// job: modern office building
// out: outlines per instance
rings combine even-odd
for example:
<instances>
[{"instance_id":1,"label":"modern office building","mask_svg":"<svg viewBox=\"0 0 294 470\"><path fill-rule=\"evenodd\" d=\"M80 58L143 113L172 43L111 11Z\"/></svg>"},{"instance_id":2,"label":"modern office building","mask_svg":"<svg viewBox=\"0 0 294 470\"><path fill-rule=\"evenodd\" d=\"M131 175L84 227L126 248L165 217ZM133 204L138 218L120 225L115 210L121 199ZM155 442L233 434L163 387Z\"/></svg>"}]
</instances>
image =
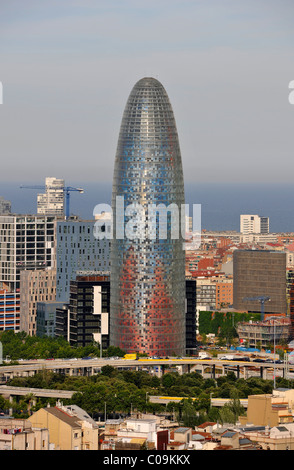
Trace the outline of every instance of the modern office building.
<instances>
[{"instance_id":1,"label":"modern office building","mask_svg":"<svg viewBox=\"0 0 294 470\"><path fill-rule=\"evenodd\" d=\"M196 323L196 279L186 279L186 311L185 315L186 317L185 321L186 327L186 354L190 355L191 354L195 354L196 346L197 346L196 341L197 332Z\"/></svg>"},{"instance_id":2,"label":"modern office building","mask_svg":"<svg viewBox=\"0 0 294 470\"><path fill-rule=\"evenodd\" d=\"M269 232L269 219L270 218L257 215L246 214L242 214L241 216L240 214L240 232L243 234L253 234L251 233L260 234L268 234Z\"/></svg>"},{"instance_id":3,"label":"modern office building","mask_svg":"<svg viewBox=\"0 0 294 470\"><path fill-rule=\"evenodd\" d=\"M233 257L233 307L238 310L257 312L261 312L261 300L249 300L245 301L246 298L254 299L257 297L267 297L271 298L264 303L264 313L287 313L286 288L286 255L284 252L261 250L235 250Z\"/></svg>"},{"instance_id":4,"label":"modern office building","mask_svg":"<svg viewBox=\"0 0 294 470\"><path fill-rule=\"evenodd\" d=\"M54 217L27 215L17 215L13 214L0 216L0 289L6 292L6 296L14 296L15 300L14 321L12 318L12 310L5 301L3 304L2 313L4 319L9 317L11 326L14 323L14 328L17 332L21 327L21 292L20 294L21 274L24 271L41 271L54 269L55 263L55 231L54 227L55 221ZM4 321L4 326L9 324ZM29 319L29 311L26 312ZM23 291L27 295L29 292Z\"/></svg>"},{"instance_id":5,"label":"modern office building","mask_svg":"<svg viewBox=\"0 0 294 470\"><path fill-rule=\"evenodd\" d=\"M62 308L62 303L53 301L43 301L41 302L37 302L36 311L36 335L39 337L55 337L56 317L56 308Z\"/></svg>"},{"instance_id":6,"label":"modern office building","mask_svg":"<svg viewBox=\"0 0 294 470\"><path fill-rule=\"evenodd\" d=\"M152 355L183 355L185 351L185 254L181 229L177 230L177 224L173 217L179 213L184 202L184 188L181 155L174 114L167 94L161 83L153 78L143 78L136 83L131 92L124 111L119 136L115 161L112 199L113 221L113 238L111 244L111 293L110 316L110 344L119 347L127 352L138 351ZM162 204L161 217L172 206L175 210L168 213L164 224L159 216L149 212L150 208ZM161 231L163 225L167 232Z\"/></svg>"},{"instance_id":7,"label":"modern office building","mask_svg":"<svg viewBox=\"0 0 294 470\"><path fill-rule=\"evenodd\" d=\"M56 251L54 226L55 218L47 216L27 215L14 215L0 216L0 285L11 291L20 289L20 272L27 269L32 270L50 268L54 267L55 261L55 251Z\"/></svg>"},{"instance_id":8,"label":"modern office building","mask_svg":"<svg viewBox=\"0 0 294 470\"><path fill-rule=\"evenodd\" d=\"M69 321L70 317L69 312L70 312L69 308L69 304L62 304L56 308L55 329L55 337L62 337L69 342L70 341L69 332Z\"/></svg>"},{"instance_id":9,"label":"modern office building","mask_svg":"<svg viewBox=\"0 0 294 470\"><path fill-rule=\"evenodd\" d=\"M110 266L110 240L106 238L99 239L95 234L95 220L84 220L73 218L66 220L58 220L56 226L57 249L56 260L56 301L65 303L69 303L70 291L70 281L75 280L78 273L85 271L109 272Z\"/></svg>"},{"instance_id":10,"label":"modern office building","mask_svg":"<svg viewBox=\"0 0 294 470\"><path fill-rule=\"evenodd\" d=\"M49 215L64 216L64 185L65 183L63 179L58 179L54 177L47 177L45 180L45 193L37 195L37 214Z\"/></svg>"},{"instance_id":11,"label":"modern office building","mask_svg":"<svg viewBox=\"0 0 294 470\"><path fill-rule=\"evenodd\" d=\"M75 281L71 281L70 285L69 320L69 341L71 345L79 347L88 345L94 342L101 344L103 349L107 349L109 345L109 322L110 300L110 282L109 273L101 273L91 272L77 277Z\"/></svg>"}]
</instances>

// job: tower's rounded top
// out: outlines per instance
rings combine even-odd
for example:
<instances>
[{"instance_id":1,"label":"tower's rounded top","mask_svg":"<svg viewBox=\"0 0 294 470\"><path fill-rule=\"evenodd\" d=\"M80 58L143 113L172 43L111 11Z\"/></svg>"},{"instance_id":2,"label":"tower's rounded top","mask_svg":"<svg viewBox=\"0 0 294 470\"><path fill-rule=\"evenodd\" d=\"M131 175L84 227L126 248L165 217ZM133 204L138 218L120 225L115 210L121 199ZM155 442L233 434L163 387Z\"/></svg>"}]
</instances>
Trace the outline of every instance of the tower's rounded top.
<instances>
[{"instance_id":1,"label":"tower's rounded top","mask_svg":"<svg viewBox=\"0 0 294 470\"><path fill-rule=\"evenodd\" d=\"M134 88L138 88L155 87L159 87L163 88L163 85L156 79L152 77L145 77L136 82Z\"/></svg>"}]
</instances>

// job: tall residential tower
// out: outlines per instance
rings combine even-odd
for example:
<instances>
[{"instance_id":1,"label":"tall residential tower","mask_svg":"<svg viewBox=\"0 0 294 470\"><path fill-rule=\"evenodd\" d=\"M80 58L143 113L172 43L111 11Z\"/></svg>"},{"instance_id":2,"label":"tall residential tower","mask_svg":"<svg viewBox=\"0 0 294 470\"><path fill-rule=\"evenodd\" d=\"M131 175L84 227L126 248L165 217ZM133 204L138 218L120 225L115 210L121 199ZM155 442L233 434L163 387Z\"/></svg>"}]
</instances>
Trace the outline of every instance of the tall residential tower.
<instances>
[{"instance_id":1,"label":"tall residential tower","mask_svg":"<svg viewBox=\"0 0 294 470\"><path fill-rule=\"evenodd\" d=\"M168 208L175 208L173 214L181 214L181 208L184 203L184 186L181 156L174 114L166 91L159 81L153 78L143 78L136 83L131 92L124 111L118 142L114 172L112 200L113 220L113 238L111 244L110 344L117 346L128 352L137 351L151 355L183 355L185 351L185 254L181 232ZM160 217L158 212L154 215L150 208L162 204L161 216L166 209L166 233L160 231ZM123 223L124 233L120 232ZM134 229L128 233L130 226ZM149 230L152 224L153 230Z\"/></svg>"}]
</instances>

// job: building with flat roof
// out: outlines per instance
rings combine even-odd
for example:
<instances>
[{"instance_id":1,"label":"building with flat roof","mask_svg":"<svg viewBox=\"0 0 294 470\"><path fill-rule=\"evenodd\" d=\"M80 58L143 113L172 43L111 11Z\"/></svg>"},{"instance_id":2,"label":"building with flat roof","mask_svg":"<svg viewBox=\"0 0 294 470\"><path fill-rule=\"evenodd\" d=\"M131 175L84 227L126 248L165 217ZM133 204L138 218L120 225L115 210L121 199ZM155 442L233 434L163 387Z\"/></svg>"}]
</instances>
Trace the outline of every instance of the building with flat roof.
<instances>
[{"instance_id":1,"label":"building with flat roof","mask_svg":"<svg viewBox=\"0 0 294 470\"><path fill-rule=\"evenodd\" d=\"M271 299L265 302L264 307L264 313L287 313L286 288L286 253L282 252L265 250L235 250L233 256L233 307L238 310L257 312L261 312L261 304L259 300L244 300L247 299L253 299L257 297L268 297Z\"/></svg>"},{"instance_id":2,"label":"building with flat roof","mask_svg":"<svg viewBox=\"0 0 294 470\"><path fill-rule=\"evenodd\" d=\"M94 342L101 344L103 349L107 349L109 345L109 320L110 298L110 284L109 273L87 273L77 276L76 280L70 282L69 320L69 341L71 345L79 347L88 345Z\"/></svg>"},{"instance_id":3,"label":"building with flat roof","mask_svg":"<svg viewBox=\"0 0 294 470\"><path fill-rule=\"evenodd\" d=\"M20 282L20 329L30 335L37 335L37 306L38 302L55 302L56 296L56 273L55 269L47 269L43 270L27 270L21 271Z\"/></svg>"},{"instance_id":4,"label":"building with flat roof","mask_svg":"<svg viewBox=\"0 0 294 470\"><path fill-rule=\"evenodd\" d=\"M102 272L109 272L110 266L110 240L106 237L101 239L95 235L95 220L84 220L77 218L72 218L68 220L58 220L56 226L56 241L57 245L56 262L56 301L65 303L69 303L70 293L70 282L75 280L78 273L86 271L96 271L98 274Z\"/></svg>"},{"instance_id":5,"label":"building with flat roof","mask_svg":"<svg viewBox=\"0 0 294 470\"><path fill-rule=\"evenodd\" d=\"M5 200L3 196L0 196L0 215L4 215L11 214L11 202L7 200Z\"/></svg>"},{"instance_id":6,"label":"building with flat roof","mask_svg":"<svg viewBox=\"0 0 294 470\"><path fill-rule=\"evenodd\" d=\"M265 234L269 233L269 219L270 218L257 215L247 214L245 214L240 215L240 232L243 234L249 234L253 233L260 234Z\"/></svg>"},{"instance_id":7,"label":"building with flat roof","mask_svg":"<svg viewBox=\"0 0 294 470\"><path fill-rule=\"evenodd\" d=\"M45 180L45 193L37 195L37 214L64 216L64 179L58 179L54 177L47 177Z\"/></svg>"}]
</instances>

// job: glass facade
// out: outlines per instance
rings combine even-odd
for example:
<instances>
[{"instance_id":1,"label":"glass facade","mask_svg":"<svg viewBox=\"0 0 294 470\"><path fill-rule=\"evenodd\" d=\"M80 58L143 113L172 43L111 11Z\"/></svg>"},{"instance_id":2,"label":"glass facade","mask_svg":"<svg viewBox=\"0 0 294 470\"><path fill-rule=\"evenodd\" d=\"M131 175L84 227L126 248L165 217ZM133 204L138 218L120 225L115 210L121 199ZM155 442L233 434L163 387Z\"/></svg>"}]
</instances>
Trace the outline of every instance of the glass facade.
<instances>
[{"instance_id":1,"label":"glass facade","mask_svg":"<svg viewBox=\"0 0 294 470\"><path fill-rule=\"evenodd\" d=\"M166 209L173 203L180 210L184 200L184 184L180 149L173 111L167 94L160 82L153 78L143 78L136 83L130 94L124 112L118 141L114 172L112 200L113 220L113 238L111 244L111 290L110 313L110 344L120 347L127 352L137 351L151 355L183 355L185 351L185 254L179 219L179 230L174 234L175 223L170 212L166 212L166 238L160 233L159 214L155 215L155 231L148 231L150 220L150 204L161 205ZM137 236L129 236L118 234L117 226L121 221L125 230L132 219L127 209L132 204L140 204L140 211L137 211L137 233L133 218L133 226ZM117 197L123 198L124 210L117 203Z\"/></svg>"}]
</instances>

